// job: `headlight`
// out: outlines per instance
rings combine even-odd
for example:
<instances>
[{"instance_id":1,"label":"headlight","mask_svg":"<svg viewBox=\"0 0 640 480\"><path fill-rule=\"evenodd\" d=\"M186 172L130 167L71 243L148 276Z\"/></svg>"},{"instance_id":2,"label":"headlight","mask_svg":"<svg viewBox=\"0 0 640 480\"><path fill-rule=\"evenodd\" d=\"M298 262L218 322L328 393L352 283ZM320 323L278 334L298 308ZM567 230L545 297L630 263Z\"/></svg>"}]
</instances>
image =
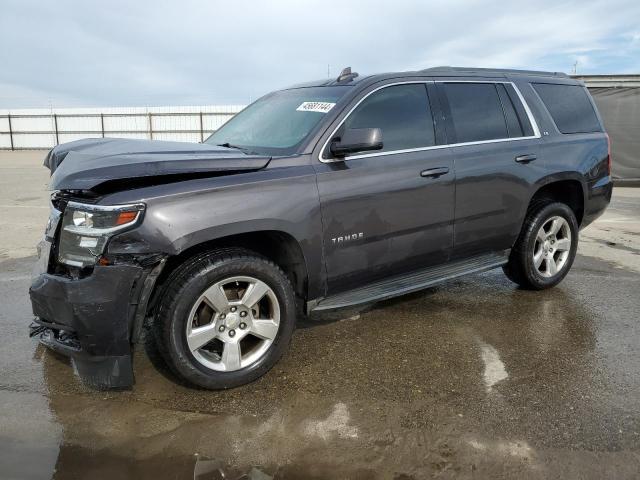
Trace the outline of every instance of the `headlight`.
<instances>
[{"instance_id":1,"label":"headlight","mask_svg":"<svg viewBox=\"0 0 640 480\"><path fill-rule=\"evenodd\" d=\"M97 259L103 252L108 239L116 233L134 226L140 222L145 206L141 204L120 205L114 206L91 205L74 202L69 202L64 212L58 254L58 260L62 263L80 268L94 265Z\"/></svg>"}]
</instances>

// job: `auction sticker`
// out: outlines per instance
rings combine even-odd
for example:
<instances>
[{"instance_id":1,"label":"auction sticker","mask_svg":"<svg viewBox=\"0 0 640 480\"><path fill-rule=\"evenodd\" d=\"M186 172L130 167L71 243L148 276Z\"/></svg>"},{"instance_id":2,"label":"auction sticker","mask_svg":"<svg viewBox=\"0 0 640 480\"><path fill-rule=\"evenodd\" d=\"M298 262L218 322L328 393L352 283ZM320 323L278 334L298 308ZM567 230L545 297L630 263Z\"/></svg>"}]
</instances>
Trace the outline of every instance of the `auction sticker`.
<instances>
[{"instance_id":1,"label":"auction sticker","mask_svg":"<svg viewBox=\"0 0 640 480\"><path fill-rule=\"evenodd\" d=\"M335 105L335 103L325 102L304 102L298 107L297 107L296 111L302 111L313 112L326 113L330 111Z\"/></svg>"}]
</instances>

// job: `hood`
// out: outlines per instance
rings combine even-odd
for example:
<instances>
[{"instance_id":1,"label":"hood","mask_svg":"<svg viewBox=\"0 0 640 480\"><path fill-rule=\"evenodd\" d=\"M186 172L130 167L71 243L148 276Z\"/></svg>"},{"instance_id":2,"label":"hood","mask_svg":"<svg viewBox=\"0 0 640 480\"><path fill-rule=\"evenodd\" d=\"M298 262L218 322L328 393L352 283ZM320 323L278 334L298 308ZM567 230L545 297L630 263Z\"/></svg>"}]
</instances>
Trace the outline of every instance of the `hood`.
<instances>
[{"instance_id":1,"label":"hood","mask_svg":"<svg viewBox=\"0 0 640 480\"><path fill-rule=\"evenodd\" d=\"M121 185L129 181L132 189L136 185L151 185L155 183L167 183L189 178L198 178L257 170L265 167L270 162L270 157L244 154L240 150L211 145L177 142L104 138L106 139L87 139L59 145L50 151L43 164L52 172L50 190L90 190L103 184L115 182Z\"/></svg>"}]
</instances>

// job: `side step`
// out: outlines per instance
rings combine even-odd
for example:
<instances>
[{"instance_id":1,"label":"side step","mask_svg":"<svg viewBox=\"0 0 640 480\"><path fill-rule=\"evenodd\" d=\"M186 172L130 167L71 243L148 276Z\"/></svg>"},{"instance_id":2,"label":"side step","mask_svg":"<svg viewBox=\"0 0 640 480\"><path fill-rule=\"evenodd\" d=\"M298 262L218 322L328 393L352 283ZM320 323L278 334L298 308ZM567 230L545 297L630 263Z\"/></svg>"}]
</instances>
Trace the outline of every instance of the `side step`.
<instances>
[{"instance_id":1,"label":"side step","mask_svg":"<svg viewBox=\"0 0 640 480\"><path fill-rule=\"evenodd\" d=\"M314 306L313 302L309 302L308 311L320 311L358 305L382 300L421 290L426 288L460 276L492 269L507 264L510 250L506 250L501 252L486 254L455 262L451 262L383 280L362 287L321 299Z\"/></svg>"}]
</instances>

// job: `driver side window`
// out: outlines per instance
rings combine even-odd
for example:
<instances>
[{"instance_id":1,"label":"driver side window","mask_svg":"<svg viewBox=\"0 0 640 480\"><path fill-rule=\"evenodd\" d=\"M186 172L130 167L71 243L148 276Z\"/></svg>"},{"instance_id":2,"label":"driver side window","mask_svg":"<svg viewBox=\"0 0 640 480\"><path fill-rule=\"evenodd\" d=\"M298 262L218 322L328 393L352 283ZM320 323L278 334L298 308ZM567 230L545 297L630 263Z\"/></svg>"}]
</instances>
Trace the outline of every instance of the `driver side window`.
<instances>
[{"instance_id":1,"label":"driver side window","mask_svg":"<svg viewBox=\"0 0 640 480\"><path fill-rule=\"evenodd\" d=\"M368 96L351 114L344 123L343 128L353 129L364 128L382 128L383 147L381 151L390 151L426 147L435 145L435 135L432 115L428 99L426 85L422 83L389 86L381 89Z\"/></svg>"}]
</instances>

